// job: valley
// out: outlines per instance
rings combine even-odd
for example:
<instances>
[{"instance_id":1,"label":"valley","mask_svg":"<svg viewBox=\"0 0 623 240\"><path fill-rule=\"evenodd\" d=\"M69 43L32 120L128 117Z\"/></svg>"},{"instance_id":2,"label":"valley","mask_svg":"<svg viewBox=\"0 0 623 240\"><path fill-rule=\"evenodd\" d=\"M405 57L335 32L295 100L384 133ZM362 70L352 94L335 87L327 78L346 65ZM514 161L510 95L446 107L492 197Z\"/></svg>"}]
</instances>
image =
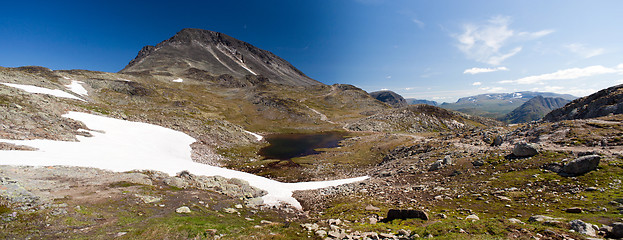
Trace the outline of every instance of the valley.
<instances>
[{"instance_id":1,"label":"valley","mask_svg":"<svg viewBox=\"0 0 623 240\"><path fill-rule=\"evenodd\" d=\"M220 33L196 29L186 29L154 46L145 46L123 71L113 73L84 70L52 70L42 67L0 68L0 229L0 239L48 238L105 239L371 239L559 239L620 238L623 216L623 116L619 111L621 85L571 102L546 120L509 125L488 117L477 116L424 104L410 105L403 99L390 106L355 86L343 84L325 85L310 78L276 55ZM271 144L282 150L293 145L309 145L296 153L267 153ZM585 106L598 110L577 118L572 114Z\"/></svg>"}]
</instances>

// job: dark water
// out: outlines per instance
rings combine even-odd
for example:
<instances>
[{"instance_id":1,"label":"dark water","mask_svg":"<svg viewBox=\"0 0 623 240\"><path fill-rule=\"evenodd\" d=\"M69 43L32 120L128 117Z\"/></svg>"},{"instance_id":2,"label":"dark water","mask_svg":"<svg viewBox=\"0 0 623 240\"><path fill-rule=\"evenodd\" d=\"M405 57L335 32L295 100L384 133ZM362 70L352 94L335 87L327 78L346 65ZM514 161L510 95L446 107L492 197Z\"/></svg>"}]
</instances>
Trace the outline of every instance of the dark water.
<instances>
[{"instance_id":1,"label":"dark water","mask_svg":"<svg viewBox=\"0 0 623 240\"><path fill-rule=\"evenodd\" d=\"M270 145L261 149L258 154L262 156L266 159L272 159L287 160L292 158L315 154L320 153L314 149L323 148L332 148L338 146L338 142L344 139L346 135L345 133L337 132L322 132L324 133L304 134L273 134L264 137L270 144Z\"/></svg>"}]
</instances>

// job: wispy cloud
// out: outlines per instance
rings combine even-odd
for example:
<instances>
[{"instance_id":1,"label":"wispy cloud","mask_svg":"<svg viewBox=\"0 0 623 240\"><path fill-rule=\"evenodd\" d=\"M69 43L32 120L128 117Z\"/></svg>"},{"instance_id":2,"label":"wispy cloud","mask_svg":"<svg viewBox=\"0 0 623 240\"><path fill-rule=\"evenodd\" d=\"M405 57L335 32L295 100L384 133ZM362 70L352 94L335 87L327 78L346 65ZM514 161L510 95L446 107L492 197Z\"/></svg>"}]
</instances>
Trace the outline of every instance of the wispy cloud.
<instances>
[{"instance_id":1,"label":"wispy cloud","mask_svg":"<svg viewBox=\"0 0 623 240\"><path fill-rule=\"evenodd\" d=\"M610 68L599 65L596 65L583 68L574 68L559 70L552 73L530 76L514 80L505 80L498 82L505 84L511 83L516 84L544 84L545 81L556 80L565 80L576 79L585 77L589 77L597 75L617 73L623 73L623 64L619 64L616 68Z\"/></svg>"},{"instance_id":2,"label":"wispy cloud","mask_svg":"<svg viewBox=\"0 0 623 240\"><path fill-rule=\"evenodd\" d=\"M500 87L482 87L478 89L480 89L480 90L490 93L496 93L505 92L506 90L506 88Z\"/></svg>"},{"instance_id":3,"label":"wispy cloud","mask_svg":"<svg viewBox=\"0 0 623 240\"><path fill-rule=\"evenodd\" d=\"M538 87L530 89L531 91L540 92L552 92L564 94L570 94L577 97L581 97L589 95L594 93L598 90L591 88L582 88L574 87L552 86L544 86L542 87Z\"/></svg>"},{"instance_id":4,"label":"wispy cloud","mask_svg":"<svg viewBox=\"0 0 623 240\"><path fill-rule=\"evenodd\" d=\"M425 23L420 20L416 18L412 18L412 21L416 24L417 24L419 28L423 28L425 27Z\"/></svg>"},{"instance_id":5,"label":"wispy cloud","mask_svg":"<svg viewBox=\"0 0 623 240\"><path fill-rule=\"evenodd\" d=\"M476 82L472 83L472 86L478 86L482 85L482 82Z\"/></svg>"},{"instance_id":6,"label":"wispy cloud","mask_svg":"<svg viewBox=\"0 0 623 240\"><path fill-rule=\"evenodd\" d=\"M499 65L505 60L517 54L522 50L522 46L516 46L509 50L506 48L511 39L519 41L524 41L536 39L552 33L554 30L543 30L535 32L517 32L509 27L511 20L509 16L497 16L490 18L485 24L478 24L468 23L463 26L463 34L453 36L460 43L456 46L469 58L477 61L493 65Z\"/></svg>"},{"instance_id":7,"label":"wispy cloud","mask_svg":"<svg viewBox=\"0 0 623 240\"><path fill-rule=\"evenodd\" d=\"M474 68L467 69L462 73L465 74L475 74L491 72L500 71L506 71L509 69L505 67L487 68L478 68L474 67Z\"/></svg>"},{"instance_id":8,"label":"wispy cloud","mask_svg":"<svg viewBox=\"0 0 623 240\"><path fill-rule=\"evenodd\" d=\"M570 51L574 53L579 55L584 58L589 58L603 54L606 50L602 48L590 48L580 43L571 43L573 44L568 44L563 47L567 48Z\"/></svg>"}]
</instances>

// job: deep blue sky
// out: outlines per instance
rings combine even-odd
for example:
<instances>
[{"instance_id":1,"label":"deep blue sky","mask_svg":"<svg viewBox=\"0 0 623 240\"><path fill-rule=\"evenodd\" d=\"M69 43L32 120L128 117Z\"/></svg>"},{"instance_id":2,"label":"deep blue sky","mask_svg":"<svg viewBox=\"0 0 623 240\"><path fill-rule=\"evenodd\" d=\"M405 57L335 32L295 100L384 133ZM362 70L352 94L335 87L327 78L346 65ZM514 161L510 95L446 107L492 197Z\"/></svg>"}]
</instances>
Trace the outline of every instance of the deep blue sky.
<instances>
[{"instance_id":1,"label":"deep blue sky","mask_svg":"<svg viewBox=\"0 0 623 240\"><path fill-rule=\"evenodd\" d=\"M389 89L406 96L441 101L454 101L459 97L492 92L507 92L528 90L567 93L582 96L612 85L623 83L623 48L620 42L623 36L623 1L575 1L565 0L537 1L501 1L479 0L475 1L355 0L329 0L289 1L265 0L261 1L159 1L142 2L122 1L4 1L0 18L0 66L9 67L37 65L55 69L82 69L115 72L123 68L144 45L155 45L187 27L207 29L224 33L272 52L288 61L311 77L327 84L349 83L370 91Z\"/></svg>"}]
</instances>

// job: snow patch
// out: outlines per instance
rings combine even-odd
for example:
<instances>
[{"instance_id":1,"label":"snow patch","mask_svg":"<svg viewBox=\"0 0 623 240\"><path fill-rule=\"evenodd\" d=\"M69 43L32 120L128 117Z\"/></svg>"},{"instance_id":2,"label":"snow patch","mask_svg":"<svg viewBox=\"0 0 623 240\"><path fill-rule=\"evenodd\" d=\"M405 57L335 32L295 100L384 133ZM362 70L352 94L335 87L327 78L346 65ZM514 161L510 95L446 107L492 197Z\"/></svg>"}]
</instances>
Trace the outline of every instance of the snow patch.
<instances>
[{"instance_id":1,"label":"snow patch","mask_svg":"<svg viewBox=\"0 0 623 240\"><path fill-rule=\"evenodd\" d=\"M74 80L72 80L71 84L67 85L65 85L69 90L73 92L83 96L87 96L88 95L88 91L82 86L83 82Z\"/></svg>"},{"instance_id":2,"label":"snow patch","mask_svg":"<svg viewBox=\"0 0 623 240\"><path fill-rule=\"evenodd\" d=\"M184 81L183 79L179 78L172 80L172 82L176 82L180 83Z\"/></svg>"},{"instance_id":3,"label":"snow patch","mask_svg":"<svg viewBox=\"0 0 623 240\"><path fill-rule=\"evenodd\" d=\"M30 93L42 94L46 94L58 97L65 98L74 99L87 102L86 101L80 98L68 93L61 90L55 89L51 89L39 87L28 85L17 84L11 83L0 83L0 84L20 89L26 91Z\"/></svg>"},{"instance_id":4,"label":"snow patch","mask_svg":"<svg viewBox=\"0 0 623 240\"><path fill-rule=\"evenodd\" d=\"M0 140L4 142L30 146L40 150L34 151L18 151L0 150L0 164L7 165L49 166L56 165L91 167L105 169L120 172L141 169L147 169L161 171L171 175L186 170L192 174L210 176L218 175L228 178L237 178L247 181L251 185L269 192L263 198L265 204L273 205L289 204L298 209L302 209L300 203L291 195L294 190L308 190L333 186L365 180L367 176L355 178L330 181L291 183L284 183L247 173L203 164L192 161L190 144L195 143L195 139L181 132L155 125L137 122L133 122L77 112L70 112L62 116L83 122L88 128L93 137L76 136L79 142L73 142L46 140Z\"/></svg>"},{"instance_id":5,"label":"snow patch","mask_svg":"<svg viewBox=\"0 0 623 240\"><path fill-rule=\"evenodd\" d=\"M258 141L262 141L264 137L258 134L245 130L243 130L244 132L254 136L257 140Z\"/></svg>"}]
</instances>

